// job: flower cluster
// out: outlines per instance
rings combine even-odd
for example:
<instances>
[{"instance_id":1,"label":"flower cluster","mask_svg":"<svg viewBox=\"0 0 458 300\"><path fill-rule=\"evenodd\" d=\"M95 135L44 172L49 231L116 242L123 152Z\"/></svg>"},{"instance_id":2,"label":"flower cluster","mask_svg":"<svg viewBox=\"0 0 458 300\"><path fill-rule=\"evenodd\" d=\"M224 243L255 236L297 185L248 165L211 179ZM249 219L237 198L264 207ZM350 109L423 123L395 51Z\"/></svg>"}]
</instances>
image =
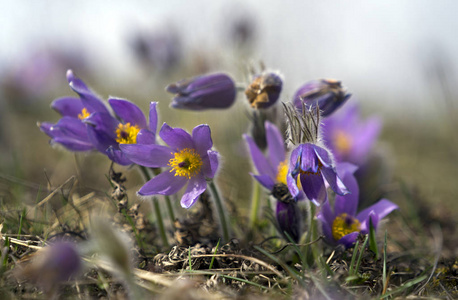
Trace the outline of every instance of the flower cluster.
<instances>
[{"instance_id":1,"label":"flower cluster","mask_svg":"<svg viewBox=\"0 0 458 300\"><path fill-rule=\"evenodd\" d=\"M252 81L244 89L258 134L251 136L247 134L243 135L257 174L250 173L276 200L275 218L276 227L283 236L298 242L303 234L303 213L298 202L307 203L311 213L317 209L317 214L309 217L319 221L327 242L332 245L339 244L351 247L359 234L367 234L371 225L376 230L380 220L396 209L397 205L386 199L381 199L376 203L357 212L360 203L358 182L353 174L366 160L380 131L380 122L374 118L365 123L358 121L358 107L353 106L334 114L350 97L339 81L322 79L309 82L300 87L289 103L282 103L286 118L280 119L273 112L282 91L283 81L279 74L264 70L252 76ZM51 106L63 116L56 124L46 122L39 124L41 130L51 137L51 145L61 145L70 151L86 151L97 150L119 165L138 165L144 172L148 180L138 191L138 196L173 195L185 188L180 205L185 208L193 206L206 189L208 180L220 215L224 237L227 241L229 231L225 223L224 208L218 202L220 198L212 181L219 167L219 154L214 150L210 127L204 124L196 126L190 134L181 128L173 128L164 122L156 138L158 122L157 102L150 102L149 121L138 106L125 99L111 98L105 103L87 87L84 82L68 71L67 79L71 88L80 97L66 97L55 100ZM175 94L170 107L197 111L211 109L225 109L231 107L236 100L237 88L233 79L223 72L199 76L168 85L166 91ZM287 126L286 134L282 133L280 129L284 122Z\"/></svg>"}]
</instances>

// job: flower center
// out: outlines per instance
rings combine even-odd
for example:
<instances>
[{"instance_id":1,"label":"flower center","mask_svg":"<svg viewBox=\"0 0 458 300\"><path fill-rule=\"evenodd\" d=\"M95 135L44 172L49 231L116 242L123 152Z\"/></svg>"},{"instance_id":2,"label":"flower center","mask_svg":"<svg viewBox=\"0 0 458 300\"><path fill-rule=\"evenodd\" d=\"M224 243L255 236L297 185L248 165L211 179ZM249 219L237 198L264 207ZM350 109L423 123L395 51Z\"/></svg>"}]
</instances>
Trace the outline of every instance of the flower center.
<instances>
[{"instance_id":1,"label":"flower center","mask_svg":"<svg viewBox=\"0 0 458 300\"><path fill-rule=\"evenodd\" d=\"M90 116L90 114L86 108L83 108L80 114L78 114L78 119L82 120Z\"/></svg>"},{"instance_id":2,"label":"flower center","mask_svg":"<svg viewBox=\"0 0 458 300\"><path fill-rule=\"evenodd\" d=\"M288 159L287 159L279 163L277 170L276 181L277 183L281 183L285 185L287 185L287 176L289 168L288 161ZM299 177L300 176L297 177L297 181L296 183L299 189L303 188L302 187Z\"/></svg>"},{"instance_id":3,"label":"flower center","mask_svg":"<svg viewBox=\"0 0 458 300\"><path fill-rule=\"evenodd\" d=\"M355 218L345 213L343 213L336 217L332 225L332 233L333 237L336 241L340 240L344 236L353 232L359 232L360 230L360 222Z\"/></svg>"},{"instance_id":4,"label":"flower center","mask_svg":"<svg viewBox=\"0 0 458 300\"><path fill-rule=\"evenodd\" d=\"M189 179L199 173L203 164L201 156L193 149L186 148L178 152L172 153L175 157L169 160L169 164L172 168L169 172L175 171L175 176L181 176L186 177Z\"/></svg>"},{"instance_id":5,"label":"flower center","mask_svg":"<svg viewBox=\"0 0 458 300\"><path fill-rule=\"evenodd\" d=\"M305 171L301 169L299 170L300 174L307 175L316 175L321 173L321 169L323 165L322 164L319 160L318 163L318 167L316 172L309 171Z\"/></svg>"},{"instance_id":6,"label":"flower center","mask_svg":"<svg viewBox=\"0 0 458 300\"><path fill-rule=\"evenodd\" d=\"M349 153L351 149L352 143L351 137L348 134L341 130L338 130L334 135L334 142L336 147L338 151L345 154L345 153Z\"/></svg>"},{"instance_id":7,"label":"flower center","mask_svg":"<svg viewBox=\"0 0 458 300\"><path fill-rule=\"evenodd\" d=\"M287 159L279 163L277 170L276 181L285 185L287 185L287 181L286 181L288 170L288 161Z\"/></svg>"},{"instance_id":8,"label":"flower center","mask_svg":"<svg viewBox=\"0 0 458 300\"><path fill-rule=\"evenodd\" d=\"M131 126L131 123L121 124L121 122L116 130L116 133L117 137L116 142L120 144L136 144L137 135L140 130L140 129L137 125Z\"/></svg>"}]
</instances>

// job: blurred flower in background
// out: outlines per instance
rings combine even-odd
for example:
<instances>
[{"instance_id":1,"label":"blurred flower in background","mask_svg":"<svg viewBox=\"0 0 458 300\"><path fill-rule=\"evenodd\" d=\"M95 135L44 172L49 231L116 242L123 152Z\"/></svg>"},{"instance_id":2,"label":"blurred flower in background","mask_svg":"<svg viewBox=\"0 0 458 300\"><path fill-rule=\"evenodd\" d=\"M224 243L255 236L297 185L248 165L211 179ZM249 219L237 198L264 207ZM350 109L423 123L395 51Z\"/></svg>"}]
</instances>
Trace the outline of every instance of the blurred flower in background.
<instances>
[{"instance_id":1,"label":"blurred flower in background","mask_svg":"<svg viewBox=\"0 0 458 300\"><path fill-rule=\"evenodd\" d=\"M141 67L146 67L156 72L169 72L178 66L183 62L182 43L179 33L173 26L166 26L166 29L159 29L154 31L140 30L135 31L129 36L128 41L129 46Z\"/></svg>"},{"instance_id":2,"label":"blurred flower in background","mask_svg":"<svg viewBox=\"0 0 458 300\"><path fill-rule=\"evenodd\" d=\"M6 66L1 75L0 82L0 87L3 91L5 99L7 100L11 107L20 110L26 110L37 101L45 99L56 88L60 78L70 68L75 69L79 72L84 72L87 68L87 60L83 51L79 51L78 49L56 45L33 49L21 59L20 63L13 63Z\"/></svg>"},{"instance_id":3,"label":"blurred flower in background","mask_svg":"<svg viewBox=\"0 0 458 300\"><path fill-rule=\"evenodd\" d=\"M211 74L198 76L171 84L166 87L167 91L175 95L170 106L174 108L193 110L220 109L225 109L230 107L235 101L237 92L235 84L232 78L223 73L215 73Z\"/></svg>"},{"instance_id":4,"label":"blurred flower in background","mask_svg":"<svg viewBox=\"0 0 458 300\"><path fill-rule=\"evenodd\" d=\"M340 81L329 79L321 79L310 81L301 86L296 92L293 98L293 102L297 109L302 110L302 103L304 103L307 109L313 109L317 106L319 106L323 117L329 116L341 106L350 98L351 94L346 93L346 91L342 86Z\"/></svg>"}]
</instances>

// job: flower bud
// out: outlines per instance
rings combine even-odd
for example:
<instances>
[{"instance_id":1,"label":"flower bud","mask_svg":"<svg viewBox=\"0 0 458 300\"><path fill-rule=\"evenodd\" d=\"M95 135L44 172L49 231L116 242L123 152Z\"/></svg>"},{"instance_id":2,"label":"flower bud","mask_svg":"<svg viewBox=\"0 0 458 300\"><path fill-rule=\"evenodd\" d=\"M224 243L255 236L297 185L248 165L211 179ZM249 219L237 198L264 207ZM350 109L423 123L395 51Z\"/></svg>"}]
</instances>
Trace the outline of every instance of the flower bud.
<instances>
[{"instance_id":1,"label":"flower bud","mask_svg":"<svg viewBox=\"0 0 458 300\"><path fill-rule=\"evenodd\" d=\"M176 94L171 103L171 107L181 109L195 110L218 109L224 109L229 107L233 104L236 97L236 89L234 81L227 75L222 73L214 73L216 74L204 75L195 77L172 84L166 87L166 91Z\"/></svg>"},{"instance_id":2,"label":"flower bud","mask_svg":"<svg viewBox=\"0 0 458 300\"><path fill-rule=\"evenodd\" d=\"M286 234L296 242L298 242L302 233L301 231L302 219L297 203L293 200L294 201L288 202L277 201L276 212L276 218L281 234L286 236Z\"/></svg>"},{"instance_id":3,"label":"flower bud","mask_svg":"<svg viewBox=\"0 0 458 300\"><path fill-rule=\"evenodd\" d=\"M280 93L282 89L282 80L279 75L272 72L263 72L263 73L255 75L251 83L245 91L245 94L252 107L256 109L266 109L275 104L279 97Z\"/></svg>"},{"instance_id":4,"label":"flower bud","mask_svg":"<svg viewBox=\"0 0 458 300\"><path fill-rule=\"evenodd\" d=\"M310 109L314 109L318 105L321 111L321 115L325 117L331 114L350 98L351 94L347 94L345 89L342 86L340 81L329 79L321 79L308 82L299 88L294 95L293 102L297 109L302 110L302 102L304 102L305 106Z\"/></svg>"}]
</instances>

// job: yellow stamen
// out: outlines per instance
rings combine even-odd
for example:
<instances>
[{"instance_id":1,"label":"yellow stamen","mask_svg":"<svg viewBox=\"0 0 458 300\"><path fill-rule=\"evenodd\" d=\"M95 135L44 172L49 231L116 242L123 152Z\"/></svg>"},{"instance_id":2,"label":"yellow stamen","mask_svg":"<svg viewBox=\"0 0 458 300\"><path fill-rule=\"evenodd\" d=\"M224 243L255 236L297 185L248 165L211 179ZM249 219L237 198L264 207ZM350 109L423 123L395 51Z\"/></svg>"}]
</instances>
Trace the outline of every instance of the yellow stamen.
<instances>
[{"instance_id":1,"label":"yellow stamen","mask_svg":"<svg viewBox=\"0 0 458 300\"><path fill-rule=\"evenodd\" d=\"M169 160L169 165L173 168L169 171L171 172L175 171L175 176L181 176L186 177L189 179L199 173L203 164L201 156L193 149L186 148L178 152L172 153L175 157Z\"/></svg>"},{"instance_id":2,"label":"yellow stamen","mask_svg":"<svg viewBox=\"0 0 458 300\"><path fill-rule=\"evenodd\" d=\"M283 161L278 165L276 179L277 183L282 183L285 185L287 185L287 176L289 167L288 163L288 159L287 159ZM302 188L300 180L298 175L297 181L297 185L300 190Z\"/></svg>"},{"instance_id":3,"label":"yellow stamen","mask_svg":"<svg viewBox=\"0 0 458 300\"><path fill-rule=\"evenodd\" d=\"M90 116L90 114L86 108L83 108L80 114L78 114L78 119L82 120Z\"/></svg>"},{"instance_id":4,"label":"yellow stamen","mask_svg":"<svg viewBox=\"0 0 458 300\"><path fill-rule=\"evenodd\" d=\"M116 130L116 133L117 137L116 142L120 144L136 144L137 140L137 135L140 130L140 129L137 125L131 126L131 123L121 124L121 122Z\"/></svg>"},{"instance_id":5,"label":"yellow stamen","mask_svg":"<svg viewBox=\"0 0 458 300\"><path fill-rule=\"evenodd\" d=\"M334 142L338 151L341 153L349 153L351 149L352 144L352 140L350 136L342 130L338 130L334 135Z\"/></svg>"},{"instance_id":6,"label":"yellow stamen","mask_svg":"<svg viewBox=\"0 0 458 300\"><path fill-rule=\"evenodd\" d=\"M360 230L360 222L355 218L345 213L343 213L336 217L332 225L332 233L333 237L336 241L340 240L344 236L353 232L359 232Z\"/></svg>"}]
</instances>

